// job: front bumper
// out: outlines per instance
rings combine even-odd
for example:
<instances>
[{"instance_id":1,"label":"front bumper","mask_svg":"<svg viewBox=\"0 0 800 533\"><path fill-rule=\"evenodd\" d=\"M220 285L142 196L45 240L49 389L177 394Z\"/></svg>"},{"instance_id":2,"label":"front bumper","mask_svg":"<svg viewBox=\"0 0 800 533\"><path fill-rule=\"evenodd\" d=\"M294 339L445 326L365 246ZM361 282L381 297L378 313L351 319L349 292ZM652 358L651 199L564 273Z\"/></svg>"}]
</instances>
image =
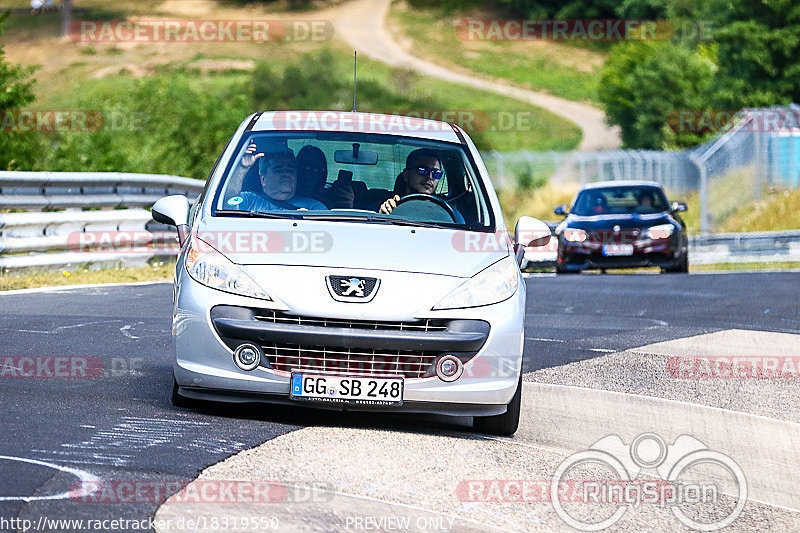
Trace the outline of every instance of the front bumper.
<instances>
[{"instance_id":1,"label":"front bumper","mask_svg":"<svg viewBox=\"0 0 800 533\"><path fill-rule=\"evenodd\" d=\"M272 303L234 295L208 288L192 280L179 266L179 281L174 312L173 335L175 346L174 372L180 395L192 398L237 402L255 401L332 409L382 410L482 416L503 413L517 388L522 359L525 290L523 282L510 300L479 308L417 313L413 319L435 319L450 323L447 330L426 335L414 332L397 332L393 335L371 334L356 330L339 331L335 328L308 326L280 326L253 320L247 309L270 307ZM428 371L420 377L405 377L403 405L373 408L343 404L296 402L289 399L290 373L264 364L251 371L240 370L233 362L233 348L244 339L264 343L276 341L306 343L313 338L315 343L342 344L366 348L388 346L398 349L432 349L453 354L465 361L463 374L457 381L446 383ZM331 319L350 319L344 313L360 313L363 320L365 304L340 303L342 313L325 313ZM278 308L278 312L303 315L290 309ZM360 375L364 372L336 372ZM392 273L381 273L386 278Z\"/></svg>"},{"instance_id":2,"label":"front bumper","mask_svg":"<svg viewBox=\"0 0 800 533\"><path fill-rule=\"evenodd\" d=\"M559 243L557 264L561 269L574 271L590 269L654 267L667 268L672 268L680 264L683 258L684 250L674 245L672 239L656 240L643 240L633 242L633 254L626 256L605 256L602 252L603 243L597 242L571 243L567 242L562 238Z\"/></svg>"}]
</instances>

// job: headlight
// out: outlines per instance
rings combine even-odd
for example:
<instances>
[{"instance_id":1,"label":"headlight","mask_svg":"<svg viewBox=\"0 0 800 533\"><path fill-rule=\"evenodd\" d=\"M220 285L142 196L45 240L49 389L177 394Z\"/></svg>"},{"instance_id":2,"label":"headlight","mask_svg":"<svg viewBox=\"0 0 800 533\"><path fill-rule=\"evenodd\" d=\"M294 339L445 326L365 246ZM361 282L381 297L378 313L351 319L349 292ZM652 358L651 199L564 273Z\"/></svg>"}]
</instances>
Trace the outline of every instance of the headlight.
<instances>
[{"instance_id":1,"label":"headlight","mask_svg":"<svg viewBox=\"0 0 800 533\"><path fill-rule=\"evenodd\" d=\"M223 255L205 242L201 244L203 250L198 250L198 246L193 237L187 248L185 263L188 274L196 281L211 288L239 295L267 300L271 300L269 295L238 267Z\"/></svg>"},{"instance_id":2,"label":"headlight","mask_svg":"<svg viewBox=\"0 0 800 533\"><path fill-rule=\"evenodd\" d=\"M644 233L645 237L655 240L668 238L672 234L674 230L674 226L671 224L663 224L650 227Z\"/></svg>"},{"instance_id":3,"label":"headlight","mask_svg":"<svg viewBox=\"0 0 800 533\"><path fill-rule=\"evenodd\" d=\"M476 307L498 303L511 297L517 290L519 278L519 268L516 262L510 257L506 257L478 273L458 287L433 307L434 310Z\"/></svg>"},{"instance_id":4,"label":"headlight","mask_svg":"<svg viewBox=\"0 0 800 533\"><path fill-rule=\"evenodd\" d=\"M563 232L563 236L566 241L571 242L583 242L587 240L588 235L586 231L582 229L570 228L566 228Z\"/></svg>"}]
</instances>

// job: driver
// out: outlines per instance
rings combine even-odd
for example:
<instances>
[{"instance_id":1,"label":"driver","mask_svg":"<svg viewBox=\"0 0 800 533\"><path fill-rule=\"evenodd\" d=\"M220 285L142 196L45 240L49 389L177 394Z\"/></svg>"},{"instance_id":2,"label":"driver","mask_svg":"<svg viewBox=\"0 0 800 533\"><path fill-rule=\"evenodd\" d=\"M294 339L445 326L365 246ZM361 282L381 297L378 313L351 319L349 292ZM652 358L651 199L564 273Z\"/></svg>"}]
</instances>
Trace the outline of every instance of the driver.
<instances>
[{"instance_id":1,"label":"driver","mask_svg":"<svg viewBox=\"0 0 800 533\"><path fill-rule=\"evenodd\" d=\"M406 160L406 165L401 175L400 188L397 192L405 196L412 194L423 194L434 195L437 186L443 175L442 166L437 154L433 150L422 148L410 152ZM401 198L400 194L395 194L380 205L378 212L384 214L390 214L396 207ZM463 222L463 217L454 209L459 222Z\"/></svg>"},{"instance_id":2,"label":"driver","mask_svg":"<svg viewBox=\"0 0 800 533\"><path fill-rule=\"evenodd\" d=\"M645 188L640 194L639 199L639 204L636 210L639 212L649 212L654 211L654 201L653 192Z\"/></svg>"}]
</instances>

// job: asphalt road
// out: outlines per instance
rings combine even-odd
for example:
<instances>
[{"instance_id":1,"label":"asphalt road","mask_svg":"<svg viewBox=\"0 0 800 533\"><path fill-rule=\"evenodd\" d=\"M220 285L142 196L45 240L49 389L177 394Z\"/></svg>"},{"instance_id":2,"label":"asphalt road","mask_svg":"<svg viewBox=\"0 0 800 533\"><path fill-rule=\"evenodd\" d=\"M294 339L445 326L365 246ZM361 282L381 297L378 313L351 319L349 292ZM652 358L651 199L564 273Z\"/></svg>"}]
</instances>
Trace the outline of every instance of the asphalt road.
<instances>
[{"instance_id":1,"label":"asphalt road","mask_svg":"<svg viewBox=\"0 0 800 533\"><path fill-rule=\"evenodd\" d=\"M416 417L345 416L304 410L263 406L221 407L203 410L180 410L171 406L168 399L171 382L169 351L171 287L167 283L8 295L0 295L0 355L6 363L20 356L64 356L78 358L97 369L101 360L104 374L92 379L13 377L6 369L0 383L0 430L0 531L16 530L2 519L24 518L37 522L40 517L70 519L145 519L153 515L160 501L145 504L87 503L71 499L35 500L69 490L79 475L95 476L107 481L191 481L202 468L300 427L360 423L376 426L411 428L423 423L427 431L459 427L468 421L432 418L422 422ZM555 370L564 365L647 344L731 328L800 333L800 313L795 299L800 273L765 273L761 274L536 276L529 278L524 372L544 369ZM71 527L49 528L55 531L69 531ZM31 460L54 465L31 464Z\"/></svg>"}]
</instances>

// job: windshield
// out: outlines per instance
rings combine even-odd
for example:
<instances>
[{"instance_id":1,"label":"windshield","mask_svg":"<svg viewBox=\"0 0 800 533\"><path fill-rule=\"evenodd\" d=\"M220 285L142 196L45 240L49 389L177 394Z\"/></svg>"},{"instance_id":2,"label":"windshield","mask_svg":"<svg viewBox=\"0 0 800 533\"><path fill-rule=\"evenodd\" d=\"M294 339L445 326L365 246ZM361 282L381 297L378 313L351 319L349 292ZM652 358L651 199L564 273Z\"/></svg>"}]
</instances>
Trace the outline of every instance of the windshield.
<instances>
[{"instance_id":1,"label":"windshield","mask_svg":"<svg viewBox=\"0 0 800 533\"><path fill-rule=\"evenodd\" d=\"M254 132L244 136L218 190L213 211L214 216L240 216L246 213L283 217L327 218L343 221L362 221L419 224L492 231L494 220L485 191L474 165L465 149L460 144L377 134L362 134L335 132Z\"/></svg>"},{"instance_id":2,"label":"windshield","mask_svg":"<svg viewBox=\"0 0 800 533\"><path fill-rule=\"evenodd\" d=\"M571 213L584 216L610 214L643 214L664 212L668 210L668 204L663 192L659 188L648 186L624 186L616 187L589 189L579 192L570 211Z\"/></svg>"}]
</instances>

